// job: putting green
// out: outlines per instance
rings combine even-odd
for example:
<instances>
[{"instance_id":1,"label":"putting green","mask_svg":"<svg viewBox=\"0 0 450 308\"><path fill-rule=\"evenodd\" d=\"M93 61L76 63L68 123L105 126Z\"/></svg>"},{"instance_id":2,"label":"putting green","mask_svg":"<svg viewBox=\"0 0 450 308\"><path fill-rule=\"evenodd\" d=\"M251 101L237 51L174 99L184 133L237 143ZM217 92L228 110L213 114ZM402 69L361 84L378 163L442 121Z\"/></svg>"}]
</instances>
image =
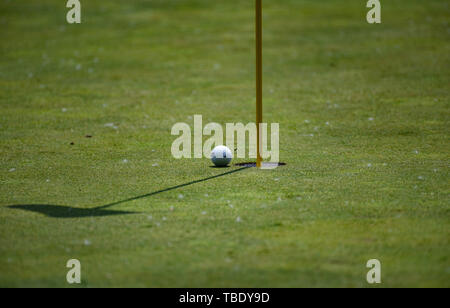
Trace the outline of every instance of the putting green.
<instances>
[{"instance_id":1,"label":"putting green","mask_svg":"<svg viewBox=\"0 0 450 308\"><path fill-rule=\"evenodd\" d=\"M79 259L82 267L82 285L86 287L134 286L141 287L366 287L367 260L378 259L382 262L382 287L449 287L449 102L449 6L444 0L383 1L381 26L367 24L365 1L309 0L264 1L264 122L280 122L280 160L288 164L272 171L236 167L216 170L207 159L175 160L171 154L171 127L177 122L192 123L194 114L202 114L205 122L255 122L254 2L250 1L164 0L82 1L82 24L67 25L65 1L0 1L0 287L31 286L66 287L67 260Z\"/></svg>"}]
</instances>

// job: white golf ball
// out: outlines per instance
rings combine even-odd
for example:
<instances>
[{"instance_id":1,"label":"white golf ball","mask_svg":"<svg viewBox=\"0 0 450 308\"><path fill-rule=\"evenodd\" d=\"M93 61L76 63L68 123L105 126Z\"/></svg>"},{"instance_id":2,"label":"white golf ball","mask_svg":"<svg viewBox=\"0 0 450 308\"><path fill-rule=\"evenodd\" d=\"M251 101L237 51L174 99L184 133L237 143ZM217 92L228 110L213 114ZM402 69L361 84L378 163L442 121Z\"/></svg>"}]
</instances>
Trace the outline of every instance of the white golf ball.
<instances>
[{"instance_id":1,"label":"white golf ball","mask_svg":"<svg viewBox=\"0 0 450 308\"><path fill-rule=\"evenodd\" d=\"M211 159L215 166L219 167L223 167L228 165L231 161L233 157L233 155L231 151L228 147L224 146L216 146L212 151L211 155Z\"/></svg>"}]
</instances>

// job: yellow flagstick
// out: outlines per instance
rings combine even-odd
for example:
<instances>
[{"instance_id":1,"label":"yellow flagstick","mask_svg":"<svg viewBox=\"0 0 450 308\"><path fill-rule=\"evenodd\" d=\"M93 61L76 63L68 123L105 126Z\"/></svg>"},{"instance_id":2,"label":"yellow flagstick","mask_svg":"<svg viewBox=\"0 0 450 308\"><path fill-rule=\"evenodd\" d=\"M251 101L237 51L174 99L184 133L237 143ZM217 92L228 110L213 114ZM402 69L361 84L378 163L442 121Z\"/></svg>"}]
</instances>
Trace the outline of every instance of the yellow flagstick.
<instances>
[{"instance_id":1,"label":"yellow flagstick","mask_svg":"<svg viewBox=\"0 0 450 308\"><path fill-rule=\"evenodd\" d=\"M262 159L261 154L262 144L261 139L262 107L262 49L262 0L256 0L256 113L257 135L257 159L256 166L261 169Z\"/></svg>"}]
</instances>

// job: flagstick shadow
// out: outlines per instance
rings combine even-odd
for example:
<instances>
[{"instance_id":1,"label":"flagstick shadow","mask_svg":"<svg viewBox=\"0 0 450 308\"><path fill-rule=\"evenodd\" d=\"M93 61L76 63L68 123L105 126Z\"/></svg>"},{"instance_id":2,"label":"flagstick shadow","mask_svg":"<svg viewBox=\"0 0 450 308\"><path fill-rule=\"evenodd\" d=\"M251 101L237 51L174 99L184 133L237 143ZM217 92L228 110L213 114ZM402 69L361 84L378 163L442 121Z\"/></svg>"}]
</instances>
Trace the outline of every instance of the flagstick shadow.
<instances>
[{"instance_id":1,"label":"flagstick shadow","mask_svg":"<svg viewBox=\"0 0 450 308\"><path fill-rule=\"evenodd\" d=\"M183 184L164 189L147 194L135 197L120 201L101 206L95 208L93 208L98 210L107 208L124 203L137 200L146 198L162 193L192 185L203 182L235 173L249 168L247 167L237 169L233 170L217 175L198 180Z\"/></svg>"},{"instance_id":2,"label":"flagstick shadow","mask_svg":"<svg viewBox=\"0 0 450 308\"><path fill-rule=\"evenodd\" d=\"M107 210L107 208L117 205L137 200L148 198L155 195L189 186L221 177L239 172L249 168L250 167L242 167L244 168L235 169L224 173L198 180L189 182L153 192L104 205L92 208L80 208L67 206L43 204L13 205L8 206L8 208L17 209L39 213L54 218L77 218L96 217L120 215L132 214L136 214L136 212Z\"/></svg>"}]
</instances>

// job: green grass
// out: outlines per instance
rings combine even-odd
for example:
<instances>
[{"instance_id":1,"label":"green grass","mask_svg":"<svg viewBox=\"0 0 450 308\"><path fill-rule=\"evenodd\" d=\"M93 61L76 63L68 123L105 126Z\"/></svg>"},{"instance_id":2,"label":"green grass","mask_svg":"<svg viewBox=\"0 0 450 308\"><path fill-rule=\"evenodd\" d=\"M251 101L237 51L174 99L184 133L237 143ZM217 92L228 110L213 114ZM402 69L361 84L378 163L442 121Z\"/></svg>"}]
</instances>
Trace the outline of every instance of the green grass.
<instances>
[{"instance_id":1,"label":"green grass","mask_svg":"<svg viewBox=\"0 0 450 308\"><path fill-rule=\"evenodd\" d=\"M323 1L301 0L264 1L264 121L281 123L281 159L288 165L273 171L246 170L117 205L101 213L92 208L221 174L225 171L211 168L209 160L174 160L171 155L171 126L179 121L191 123L193 114L202 114L205 122L254 122L254 78L253 1L229 0L225 1L185 0L82 1L82 25L67 25L65 1L0 1L0 287L66 287L66 261L76 257L82 264L82 287L367 287L365 262L376 257L382 262L382 287L450 287L449 205L450 49L450 9L444 0L382 2L382 25L369 25L365 20L365 1ZM117 130L104 125L113 122Z\"/></svg>"}]
</instances>

